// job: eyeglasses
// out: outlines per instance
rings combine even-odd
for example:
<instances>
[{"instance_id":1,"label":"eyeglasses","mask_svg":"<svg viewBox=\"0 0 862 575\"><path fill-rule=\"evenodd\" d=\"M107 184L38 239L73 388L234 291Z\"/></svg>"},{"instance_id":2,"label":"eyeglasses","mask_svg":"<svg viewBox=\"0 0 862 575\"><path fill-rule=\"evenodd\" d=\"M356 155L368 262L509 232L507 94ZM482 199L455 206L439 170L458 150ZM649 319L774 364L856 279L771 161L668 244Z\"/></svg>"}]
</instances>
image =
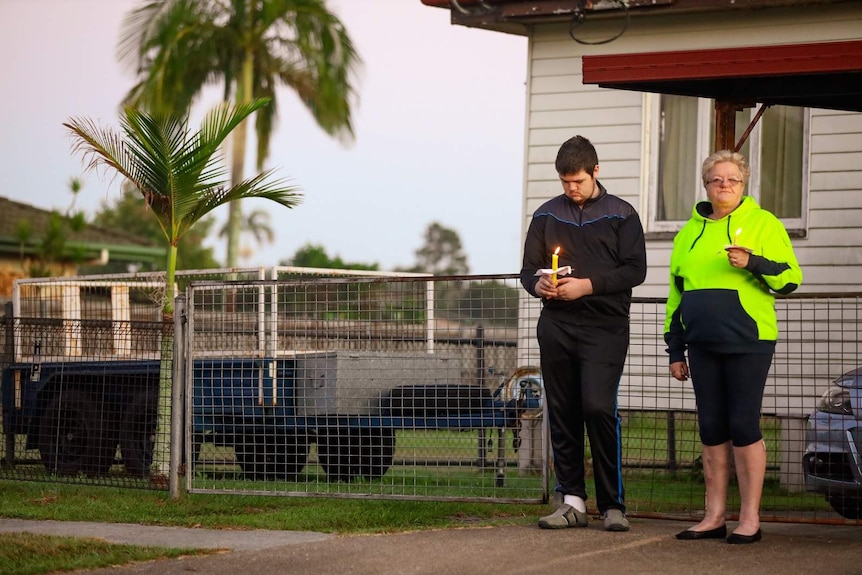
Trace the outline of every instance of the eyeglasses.
<instances>
[{"instance_id":1,"label":"eyeglasses","mask_svg":"<svg viewBox=\"0 0 862 575\"><path fill-rule=\"evenodd\" d=\"M727 183L730 187L734 187L742 183L742 180L735 178L728 178L716 177L707 181L707 184L711 186L719 187Z\"/></svg>"}]
</instances>

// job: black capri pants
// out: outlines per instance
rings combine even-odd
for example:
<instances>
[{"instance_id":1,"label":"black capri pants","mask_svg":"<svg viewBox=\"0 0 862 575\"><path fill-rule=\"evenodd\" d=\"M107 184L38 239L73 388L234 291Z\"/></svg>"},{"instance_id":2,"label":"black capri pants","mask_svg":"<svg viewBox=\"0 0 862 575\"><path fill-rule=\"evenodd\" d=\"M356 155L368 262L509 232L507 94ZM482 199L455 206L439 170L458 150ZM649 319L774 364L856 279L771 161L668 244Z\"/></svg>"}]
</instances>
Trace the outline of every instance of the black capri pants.
<instances>
[{"instance_id":1,"label":"black capri pants","mask_svg":"<svg viewBox=\"0 0 862 575\"><path fill-rule=\"evenodd\" d=\"M734 447L744 447L761 440L760 418L764 388L774 353L719 353L710 351L704 346L689 345L688 355L692 382L696 399L700 437L704 445L715 446L731 441Z\"/></svg>"}]
</instances>

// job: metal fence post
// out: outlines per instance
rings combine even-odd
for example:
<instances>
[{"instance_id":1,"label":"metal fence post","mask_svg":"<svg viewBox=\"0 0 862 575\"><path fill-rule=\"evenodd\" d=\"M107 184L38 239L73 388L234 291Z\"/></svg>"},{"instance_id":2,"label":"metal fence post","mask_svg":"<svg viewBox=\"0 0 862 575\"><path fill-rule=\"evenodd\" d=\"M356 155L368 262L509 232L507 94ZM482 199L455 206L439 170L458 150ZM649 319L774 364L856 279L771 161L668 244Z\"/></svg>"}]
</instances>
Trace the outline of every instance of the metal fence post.
<instances>
[{"instance_id":1,"label":"metal fence post","mask_svg":"<svg viewBox=\"0 0 862 575\"><path fill-rule=\"evenodd\" d=\"M476 377L478 385L484 386L485 359L484 338L484 329L482 324L477 324L475 331L475 336L472 341L472 345L476 350ZM480 468L484 468L487 464L487 452L488 446L486 434L486 429L483 428L478 431L478 455L477 464Z\"/></svg>"},{"instance_id":2,"label":"metal fence post","mask_svg":"<svg viewBox=\"0 0 862 575\"><path fill-rule=\"evenodd\" d=\"M182 294L175 297L174 318L174 335L173 344L171 418L170 447L169 488L171 499L178 499L180 495L180 473L182 462L184 431L184 418L185 408L184 404L185 386L185 335L184 331L186 314L186 296Z\"/></svg>"},{"instance_id":3,"label":"metal fence post","mask_svg":"<svg viewBox=\"0 0 862 575\"><path fill-rule=\"evenodd\" d=\"M677 462L675 412L674 410L668 410L667 415L667 451L668 455L667 468L671 471L676 471L678 467Z\"/></svg>"},{"instance_id":4,"label":"metal fence post","mask_svg":"<svg viewBox=\"0 0 862 575\"><path fill-rule=\"evenodd\" d=\"M13 303L10 301L4 305L5 316L4 314L5 334L3 361L3 368L14 362L14 344L15 340L14 327L14 318ZM5 464L10 469L14 466L15 460L15 433L12 431L5 433Z\"/></svg>"}]
</instances>

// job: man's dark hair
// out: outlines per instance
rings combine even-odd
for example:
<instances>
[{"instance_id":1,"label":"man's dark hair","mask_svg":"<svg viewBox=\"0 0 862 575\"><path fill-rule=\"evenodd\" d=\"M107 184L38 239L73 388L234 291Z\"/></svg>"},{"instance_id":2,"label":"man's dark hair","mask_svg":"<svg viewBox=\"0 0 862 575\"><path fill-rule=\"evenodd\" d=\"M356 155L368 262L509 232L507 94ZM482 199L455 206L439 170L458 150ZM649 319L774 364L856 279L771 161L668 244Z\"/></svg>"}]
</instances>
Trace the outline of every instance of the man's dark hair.
<instances>
[{"instance_id":1,"label":"man's dark hair","mask_svg":"<svg viewBox=\"0 0 862 575\"><path fill-rule=\"evenodd\" d=\"M589 140L579 135L571 138L564 143L560 148L557 155L555 163L555 167L559 175L574 174L579 173L582 169L592 176L596 165L598 165L598 158L596 150Z\"/></svg>"}]
</instances>

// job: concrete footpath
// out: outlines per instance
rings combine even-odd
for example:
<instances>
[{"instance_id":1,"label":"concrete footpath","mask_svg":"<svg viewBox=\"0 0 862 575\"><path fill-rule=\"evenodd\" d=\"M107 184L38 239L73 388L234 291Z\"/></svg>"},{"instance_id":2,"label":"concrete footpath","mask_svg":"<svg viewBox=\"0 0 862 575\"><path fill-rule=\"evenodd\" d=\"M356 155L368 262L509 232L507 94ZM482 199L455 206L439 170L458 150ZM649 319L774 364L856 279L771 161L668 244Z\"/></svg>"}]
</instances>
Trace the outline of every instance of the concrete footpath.
<instances>
[{"instance_id":1,"label":"concrete footpath","mask_svg":"<svg viewBox=\"0 0 862 575\"><path fill-rule=\"evenodd\" d=\"M223 549L211 555L140 563L77 573L118 574L186 575L193 573L220 575L320 575L416 575L599 574L728 575L733 574L786 575L793 573L820 573L832 575L862 575L862 526L765 523L763 540L757 544L733 546L721 540L679 541L672 536L692 523L634 518L630 533L608 533L600 529L601 522L595 519L588 528L551 531L525 526L471 527L382 535L335 535L309 532L193 529L133 525L0 519L0 533L20 531L99 538L112 542L166 547Z\"/></svg>"}]
</instances>

